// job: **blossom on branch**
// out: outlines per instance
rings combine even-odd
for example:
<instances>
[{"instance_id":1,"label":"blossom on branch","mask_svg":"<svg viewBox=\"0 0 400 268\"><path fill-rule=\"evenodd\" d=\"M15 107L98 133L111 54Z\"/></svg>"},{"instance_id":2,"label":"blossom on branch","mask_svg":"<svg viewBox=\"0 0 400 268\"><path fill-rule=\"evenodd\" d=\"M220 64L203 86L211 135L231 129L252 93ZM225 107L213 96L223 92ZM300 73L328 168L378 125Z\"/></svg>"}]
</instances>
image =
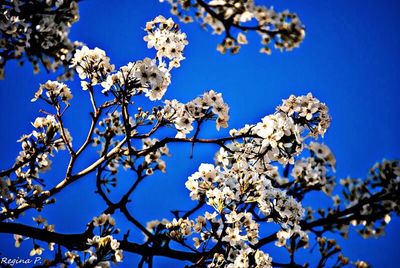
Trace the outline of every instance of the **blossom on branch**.
<instances>
[{"instance_id":1,"label":"blossom on branch","mask_svg":"<svg viewBox=\"0 0 400 268\"><path fill-rule=\"evenodd\" d=\"M282 51L289 51L298 47L305 37L305 28L296 14L288 11L278 12L271 8L256 4L254 0L161 0L161 2L167 1L171 6L171 13L179 17L181 21L186 23L196 21L200 23L203 28L212 30L212 34L225 35L223 41L217 46L217 50L222 53L229 51L234 54L240 50L241 46L248 43L246 33L250 31L256 31L260 36L262 48L260 50L261 53L271 54L271 45Z\"/></svg>"},{"instance_id":2,"label":"blossom on branch","mask_svg":"<svg viewBox=\"0 0 400 268\"><path fill-rule=\"evenodd\" d=\"M76 48L80 46L80 42L71 42L68 37L71 25L79 19L77 0L40 0L36 1L14 0L5 0L0 4L1 8L0 19L0 78L4 78L4 69L7 62L11 60L20 60L20 64L27 60L33 64L35 73L39 72L39 63L48 71L56 71L59 67L63 66L66 72L62 77L65 78L70 78L72 74L68 69L69 62Z\"/></svg>"}]
</instances>

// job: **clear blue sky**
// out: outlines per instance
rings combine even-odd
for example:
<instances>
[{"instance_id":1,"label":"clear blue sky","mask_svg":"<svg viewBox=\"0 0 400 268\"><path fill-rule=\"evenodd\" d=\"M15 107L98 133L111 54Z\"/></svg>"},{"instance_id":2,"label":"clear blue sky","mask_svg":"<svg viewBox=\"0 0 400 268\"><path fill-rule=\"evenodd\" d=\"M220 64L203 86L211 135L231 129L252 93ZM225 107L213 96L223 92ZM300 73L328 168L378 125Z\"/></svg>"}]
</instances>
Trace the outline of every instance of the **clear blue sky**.
<instances>
[{"instance_id":1,"label":"clear blue sky","mask_svg":"<svg viewBox=\"0 0 400 268\"><path fill-rule=\"evenodd\" d=\"M273 111L276 105L291 94L304 94L310 91L329 106L333 120L324 140L333 150L337 158L337 177L365 176L369 168L378 160L400 158L399 118L400 53L400 21L398 17L399 3L394 0L383 1L371 0L315 0L309 1L283 0L265 1L255 1L273 6L278 10L289 9L297 13L307 27L307 36L300 48L288 53L273 52L269 57L258 53L259 43L255 36L249 37L250 45L243 47L239 55L221 55L214 49L221 38L201 30L198 24L188 24L181 27L188 35L189 45L185 52L186 60L182 62L182 67L173 71L171 85L165 97L169 99L177 98L185 103L209 88L223 93L224 98L231 107L230 127L236 128L248 123L253 123ZM72 26L71 39L82 41L90 47L99 47L105 50L117 67L131 61L154 55L143 41L145 22L160 14L169 17L169 6L156 0L140 1L125 0L115 1L85 0L79 4L81 20ZM196 147L194 160L189 159L190 147L171 145L173 156L168 160L167 175L153 177L143 183L135 194L131 210L136 217L144 221L172 217L168 210L189 208L193 205L184 186L185 179L203 162L211 162L214 151L202 146ZM56 78L54 74L33 75L31 66L27 64L22 68L11 62L6 69L6 80L0 82L1 168L5 168L13 162L19 149L18 138L31 130L30 124L38 114L39 105L29 103L40 83ZM59 203L46 209L42 215L56 225L56 232L82 232L85 224L97 213L101 212L104 207L99 198L94 195L94 177L88 177L57 196ZM363 240L354 233L342 244L345 254L354 259L360 258L368 261L377 267L397 267L400 219L394 219L387 229L387 235L380 239ZM79 133L88 121L86 99L75 80L73 88L73 107L65 121L72 133ZM0 252L7 256L28 256L27 246L18 251L12 247L12 236L0 235ZM50 176L46 176L50 185L57 182L64 169L55 165ZM180 267L167 259L158 258L155 267ZM127 257L127 263L136 263L137 258ZM131 237L142 242L142 236L138 233ZM30 218L31 214L27 213L25 222L33 224ZM91 162L94 156L89 156L82 164ZM204 136L211 136L215 133L202 132Z\"/></svg>"}]
</instances>

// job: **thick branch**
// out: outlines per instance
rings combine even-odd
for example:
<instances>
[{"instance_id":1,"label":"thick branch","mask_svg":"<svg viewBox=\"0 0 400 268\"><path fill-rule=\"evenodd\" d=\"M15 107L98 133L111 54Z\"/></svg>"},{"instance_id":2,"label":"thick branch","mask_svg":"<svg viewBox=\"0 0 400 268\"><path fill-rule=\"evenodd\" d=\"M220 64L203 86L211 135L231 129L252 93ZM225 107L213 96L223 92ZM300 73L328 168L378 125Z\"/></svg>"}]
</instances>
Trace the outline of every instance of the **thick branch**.
<instances>
[{"instance_id":1,"label":"thick branch","mask_svg":"<svg viewBox=\"0 0 400 268\"><path fill-rule=\"evenodd\" d=\"M92 234L87 233L77 234L62 234L48 231L16 223L0 223L0 233L17 234L46 242L53 242L65 247L70 250L84 250L90 247L86 243L88 238L92 238ZM163 256L179 260L195 262L202 256L200 254L175 250L165 247L151 247L122 240L120 241L120 249L129 252L145 256Z\"/></svg>"},{"instance_id":2,"label":"thick branch","mask_svg":"<svg viewBox=\"0 0 400 268\"><path fill-rule=\"evenodd\" d=\"M386 200L390 200L393 193L389 194L384 192L380 192L368 198L364 198L366 199L361 200L356 204L341 211L333 214L329 214L325 217L311 222L302 221L301 226L303 230L309 230L315 227L324 226L325 230L330 230L326 227L341 223L342 224L348 224L355 218L351 217L354 214L358 214L363 206L368 204L372 205L372 204Z\"/></svg>"}]
</instances>

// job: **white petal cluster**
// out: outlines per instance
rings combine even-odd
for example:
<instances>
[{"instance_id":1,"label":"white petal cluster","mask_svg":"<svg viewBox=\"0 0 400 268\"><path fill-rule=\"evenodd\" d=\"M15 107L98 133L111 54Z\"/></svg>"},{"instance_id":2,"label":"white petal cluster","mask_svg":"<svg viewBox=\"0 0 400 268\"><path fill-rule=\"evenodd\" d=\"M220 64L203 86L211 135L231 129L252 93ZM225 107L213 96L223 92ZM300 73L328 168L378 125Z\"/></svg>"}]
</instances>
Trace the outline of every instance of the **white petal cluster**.
<instances>
[{"instance_id":1,"label":"white petal cluster","mask_svg":"<svg viewBox=\"0 0 400 268\"><path fill-rule=\"evenodd\" d=\"M15 166L13 173L17 179L4 178L0 179L0 195L8 199L15 200L17 207L25 206L32 197L37 197L41 195L47 195L49 192L42 190L43 181L40 177L39 173L43 173L50 170L52 164L51 157L56 151L65 149L65 143L61 137L60 126L55 117L50 114L45 117L37 117L33 123L34 130L28 135L24 135L17 141L21 143L22 149L16 159ZM65 136L71 143L72 139L67 129L65 129Z\"/></svg>"},{"instance_id":2,"label":"white petal cluster","mask_svg":"<svg viewBox=\"0 0 400 268\"><path fill-rule=\"evenodd\" d=\"M34 64L34 71L38 73L39 69L38 64L41 62L47 70L54 70L63 65L67 68L68 62L71 58L74 51L79 45L77 42L71 42L68 37L71 25L79 19L77 0L51 0L25 1L5 0L1 5L2 10L0 16L0 51L2 56L0 58L0 77L3 77L4 66L8 60L25 58Z\"/></svg>"},{"instance_id":3,"label":"white petal cluster","mask_svg":"<svg viewBox=\"0 0 400 268\"><path fill-rule=\"evenodd\" d=\"M211 90L206 92L201 96L185 104L181 103L176 100L165 100L165 106L162 112L164 118L174 124L176 129L178 130L177 137L185 137L194 129L193 122L198 121L210 120L215 119L216 121L216 127L218 131L221 127L225 128L228 127L229 113L229 106L224 101L221 94Z\"/></svg>"},{"instance_id":4,"label":"white petal cluster","mask_svg":"<svg viewBox=\"0 0 400 268\"><path fill-rule=\"evenodd\" d=\"M292 117L295 123L300 125L302 129L307 128L310 130L310 134L315 137L319 135L323 136L330 125L331 120L329 115L327 106L314 97L311 93L306 94L308 95L298 96L291 95L288 99L284 100L282 105L277 107L277 111L281 111L285 112L288 116Z\"/></svg>"},{"instance_id":5,"label":"white petal cluster","mask_svg":"<svg viewBox=\"0 0 400 268\"><path fill-rule=\"evenodd\" d=\"M385 227L391 220L390 214L394 212L395 214L399 215L400 211L400 202L398 194L400 190L400 160L383 160L383 161L374 165L370 170L370 174L366 179L352 178L341 179L340 183L343 187L343 196L345 207L350 207L357 204L360 200L364 200L375 194L381 188L385 194L378 204L366 204L358 211L363 217L368 219L368 221L360 219L354 219L352 223L363 238L376 237L384 234Z\"/></svg>"},{"instance_id":6,"label":"white petal cluster","mask_svg":"<svg viewBox=\"0 0 400 268\"><path fill-rule=\"evenodd\" d=\"M300 129L294 122L292 118L283 113L278 113L264 117L261 122L254 125L247 125L243 128L238 130L232 129L230 133L232 137L238 137L245 136L242 142L237 141L229 145L231 151L223 152L229 155L225 158L237 161L239 159L249 163L259 170L263 170L267 167L269 163L277 161L283 164L290 163L294 163L294 156L298 155L303 149Z\"/></svg>"},{"instance_id":7,"label":"white petal cluster","mask_svg":"<svg viewBox=\"0 0 400 268\"><path fill-rule=\"evenodd\" d=\"M168 234L171 238L171 239L179 241L183 239L184 236L188 236L192 234L192 229L194 225L194 222L188 219L184 219L180 218L178 220L174 218L171 222L166 223L165 227L168 229Z\"/></svg>"},{"instance_id":8,"label":"white petal cluster","mask_svg":"<svg viewBox=\"0 0 400 268\"><path fill-rule=\"evenodd\" d=\"M40 98L43 98L43 91L45 91L46 98L45 99L49 103L53 105L57 104L60 101L65 102L63 103L68 104L70 99L71 100L73 96L70 89L69 88L66 84L55 81L51 81L49 80L44 84L40 85L39 89L38 90L35 94L33 99L31 101L33 102Z\"/></svg>"},{"instance_id":9,"label":"white petal cluster","mask_svg":"<svg viewBox=\"0 0 400 268\"><path fill-rule=\"evenodd\" d=\"M30 252L29 255L32 256L39 255L39 256L43 253L44 249L45 248L40 247L39 245L35 244L33 248Z\"/></svg>"},{"instance_id":10,"label":"white petal cluster","mask_svg":"<svg viewBox=\"0 0 400 268\"><path fill-rule=\"evenodd\" d=\"M280 222L282 228L287 229L293 229L298 228L299 222L303 216L304 210L300 203L280 189L273 187L267 172L261 173L243 165L239 164L234 164L231 169L216 167L210 164L202 164L197 172L190 176L185 184L190 191L190 195L193 200L204 200L217 211L221 213L227 209L234 210L242 204L247 203L255 202L258 206L260 212L267 216L273 215L275 221Z\"/></svg>"},{"instance_id":11,"label":"white petal cluster","mask_svg":"<svg viewBox=\"0 0 400 268\"><path fill-rule=\"evenodd\" d=\"M21 142L22 150L17 158L17 162L24 163L27 161L35 161L36 157L36 169L32 170L32 165L25 171L29 173L33 172L32 175L39 171L43 172L49 169L51 162L49 158L50 154L55 150L64 149L64 145L61 139L59 133L60 129L59 125L54 116L50 115L44 117L37 117L32 124L35 128L35 129L31 134L23 136L19 141ZM23 176L22 167L17 170L19 176Z\"/></svg>"},{"instance_id":12,"label":"white petal cluster","mask_svg":"<svg viewBox=\"0 0 400 268\"><path fill-rule=\"evenodd\" d=\"M76 52L72 60L71 67L75 68L81 79L89 78L90 82L82 81L81 84L84 90L91 88L99 83L102 87L102 93L127 98L144 93L151 101L161 100L171 82L171 76L170 72L172 68L176 68L180 66L180 61L184 59L183 54L183 50L187 43L186 38L186 34L179 31L177 25L170 19L167 20L160 16L147 23L146 28L148 35L144 38L150 48L154 47L157 51L157 55L155 59L147 58L133 62L129 62L127 65L120 67L118 71L114 73L114 65L110 65L110 60L106 55L104 51L98 48L90 49L85 46Z\"/></svg>"},{"instance_id":13,"label":"white petal cluster","mask_svg":"<svg viewBox=\"0 0 400 268\"><path fill-rule=\"evenodd\" d=\"M183 55L183 51L188 42L186 39L186 34L181 32L177 24L170 18L166 20L163 16L159 16L154 19L146 24L146 31L148 35L143 38L147 43L148 48L155 47L159 61L161 61L166 57L169 61L169 70L175 67L180 67L180 61L184 59Z\"/></svg>"},{"instance_id":14,"label":"white petal cluster","mask_svg":"<svg viewBox=\"0 0 400 268\"><path fill-rule=\"evenodd\" d=\"M336 160L334 156L329 147L324 144L316 142L312 142L306 147L309 149L311 156L309 157L304 157L296 161L291 173L292 177L303 187L311 187L316 190L321 189L326 193L330 195L332 192L335 184L334 177L329 174L331 168L334 173L335 169Z\"/></svg>"},{"instance_id":15,"label":"white petal cluster","mask_svg":"<svg viewBox=\"0 0 400 268\"><path fill-rule=\"evenodd\" d=\"M282 164L294 164L294 157L300 154L304 148L303 143L308 136L316 137L319 135L323 135L329 126L330 120L327 107L309 94L305 96L298 97L292 96L287 100L285 100L283 105L277 107L277 110L274 114L264 117L261 122L254 125L248 125L238 130L234 129L230 131L231 136L239 138L243 136L243 142L236 141L229 145L230 150L227 152L221 151L227 156L224 156L226 164L229 163L228 159L240 160L249 163L259 170L263 170L271 163L276 161ZM312 111L312 117L308 116L304 113L294 111L294 109L303 111L303 107L310 107L308 106L316 107ZM297 105L288 105L293 103Z\"/></svg>"},{"instance_id":16,"label":"white petal cluster","mask_svg":"<svg viewBox=\"0 0 400 268\"><path fill-rule=\"evenodd\" d=\"M318 108L312 111L312 117L279 107L274 114L264 117L261 122L253 125L247 125L239 130L232 130L230 134L238 140L221 148L216 155L216 166L211 164L201 164L197 172L190 176L185 184L190 191L190 195L193 200L204 201L215 209L216 215L221 215L221 219L217 222L222 221L226 229L217 228L212 232L206 232L204 227L208 223L200 224L192 222L193 228L202 235L198 238L194 238L195 247L200 247L209 239L216 239L221 236L221 241L238 251L228 255L234 256L227 258L223 255L216 256L210 267L218 267L222 264L226 267L248 267L249 259L257 255L260 259L261 267L271 263L270 257L261 252L256 252L248 245L258 243L258 225L253 219L254 215L243 210L246 204L254 204L254 212L257 216L264 215L265 219L279 224L281 229L278 233L277 246L283 246L295 233L307 246L308 242L308 236L300 227L300 222L303 218L305 211L300 203L288 192L279 187L285 183L272 163L278 162L284 165L295 163L294 157L299 155L305 147L311 150L311 159L315 164L306 165L302 171L305 175L295 177L297 173L303 166L302 160L297 162L292 171L296 181L302 180L309 186L313 186L319 183L321 187L326 186L328 180L327 173L327 166L334 166L334 158L329 148L321 144L313 143L308 147L303 144L306 137L324 123L319 115L325 113L328 119L327 108L309 94L308 96L292 97L288 100L296 100L302 107L314 104ZM321 126L315 135L324 134ZM175 114L175 110L171 109L165 114ZM183 104L173 103L181 109ZM201 110L193 109L197 114L201 114ZM326 181L321 181L322 174ZM284 101L284 106L288 101Z\"/></svg>"},{"instance_id":17,"label":"white petal cluster","mask_svg":"<svg viewBox=\"0 0 400 268\"><path fill-rule=\"evenodd\" d=\"M101 84L103 88L102 92L106 93L112 90L116 92L123 90L128 91L131 96L144 93L151 101L160 100L164 95L170 82L170 75L168 71L159 67L156 63L156 60L151 60L150 58L146 58L142 61L130 62L125 66L121 67L119 71L116 73L108 75Z\"/></svg>"},{"instance_id":18,"label":"white petal cluster","mask_svg":"<svg viewBox=\"0 0 400 268\"><path fill-rule=\"evenodd\" d=\"M309 146L308 147L315 157L316 158L326 163L333 168L334 171L335 169L336 163L336 159L330 148L326 145L321 143L315 142L310 142Z\"/></svg>"},{"instance_id":19,"label":"white petal cluster","mask_svg":"<svg viewBox=\"0 0 400 268\"><path fill-rule=\"evenodd\" d=\"M93 217L92 221L94 226L96 227L98 226L102 226L106 224L113 226L115 225L115 221L113 217L109 214L106 214L102 213L99 217Z\"/></svg>"},{"instance_id":20,"label":"white petal cluster","mask_svg":"<svg viewBox=\"0 0 400 268\"><path fill-rule=\"evenodd\" d=\"M110 264L111 261L116 264L123 261L123 252L120 248L120 242L113 237L113 234L119 233L119 229L115 228L116 223L114 219L111 215L102 213L99 217L94 217L89 225L96 227L100 231L99 235L95 235L91 238L88 238L86 244L91 247L84 251L83 258L75 252L66 252L67 261L69 264L76 263L77 266L104 267L111 267Z\"/></svg>"},{"instance_id":21,"label":"white petal cluster","mask_svg":"<svg viewBox=\"0 0 400 268\"><path fill-rule=\"evenodd\" d=\"M284 191L272 186L271 180L267 172L264 175L250 169L245 170L243 165L241 166L234 164L231 170L223 170L210 164L202 164L197 172L190 176L185 185L190 191L191 198L197 200L204 200L220 214L223 214L225 218L225 224L230 224L222 241L229 243L233 247L244 247L244 242L253 244L257 243L258 233L258 224L252 220L252 213L237 212L243 204L253 203L257 204L258 210L258 214L263 214L272 221L279 223L282 229L278 234L286 234L281 238L278 237L281 245L285 244L286 240L294 234L300 235L301 239L307 242L308 238L307 234L301 230L299 224L304 215L304 210L301 204ZM204 238L195 241L199 244L204 243Z\"/></svg>"},{"instance_id":22,"label":"white petal cluster","mask_svg":"<svg viewBox=\"0 0 400 268\"><path fill-rule=\"evenodd\" d=\"M122 262L123 258L123 251L119 249L120 243L110 235L104 236L99 236L97 235L92 238L87 240L87 245L91 246L95 250L90 249L85 252L90 254L89 259L84 263L87 265L95 263L98 265L95 267L110 267L110 260L116 263Z\"/></svg>"},{"instance_id":23,"label":"white petal cluster","mask_svg":"<svg viewBox=\"0 0 400 268\"><path fill-rule=\"evenodd\" d=\"M76 261L74 260L79 258L79 256L76 252L72 252L68 251L65 254L66 259L67 257L67 262L70 264L72 264Z\"/></svg>"},{"instance_id":24,"label":"white petal cluster","mask_svg":"<svg viewBox=\"0 0 400 268\"><path fill-rule=\"evenodd\" d=\"M273 267L272 264L272 258L267 254L260 250L255 250L250 247L243 248L237 249L232 249L230 253L227 258L222 254L216 253L213 258L211 263L206 267L213 268L217 267L238 268L248 268L252 267L257 268L269 268Z\"/></svg>"},{"instance_id":25,"label":"white petal cluster","mask_svg":"<svg viewBox=\"0 0 400 268\"><path fill-rule=\"evenodd\" d=\"M297 161L296 162L294 167L292 171L292 175L295 179L297 181L306 185L311 186L318 184L321 185L326 185L326 180L327 170L325 166L318 164L312 156L307 158L303 158Z\"/></svg>"},{"instance_id":26,"label":"white petal cluster","mask_svg":"<svg viewBox=\"0 0 400 268\"><path fill-rule=\"evenodd\" d=\"M82 49L78 49L75 53L73 58L72 58L70 67L75 68L81 80L88 78L90 80L90 84L84 83L82 84L84 90L88 89L89 85L93 86L99 83L104 80L107 75L114 70L114 65L111 65L109 57L107 57L105 51L98 48L90 49L86 45Z\"/></svg>"},{"instance_id":27,"label":"white petal cluster","mask_svg":"<svg viewBox=\"0 0 400 268\"><path fill-rule=\"evenodd\" d=\"M230 223L230 227L227 227L226 231L226 235L222 239L222 241L228 242L232 247L241 246L243 247L245 240L252 244L256 244L258 242L259 230L259 225L254 221L251 213L246 213L242 212L238 213L233 209L230 213L225 215L226 218L225 222Z\"/></svg>"},{"instance_id":28,"label":"white petal cluster","mask_svg":"<svg viewBox=\"0 0 400 268\"><path fill-rule=\"evenodd\" d=\"M166 220L149 222L147 226L148 230L158 236L165 231L167 237L173 240L183 242L188 236L195 235L193 239L194 246L197 250L201 247L205 248L209 243L222 243L226 253L216 253L208 267L271 267L272 258L260 250L253 249L250 245L254 245L258 242L259 230L259 225L255 221L251 213L243 212L238 213L234 210L228 212L226 211L220 215L216 212L211 213L207 212L197 217L195 221L181 218L170 221ZM255 262L256 266L250 266L250 262Z\"/></svg>"},{"instance_id":29,"label":"white petal cluster","mask_svg":"<svg viewBox=\"0 0 400 268\"><path fill-rule=\"evenodd\" d=\"M272 258L267 254L260 250L255 250L249 247L238 250L234 250L227 260L227 267L232 268L248 268L252 267L259 268L269 268L273 267L272 264ZM252 266L250 260L254 260L254 264ZM212 267L214 266L209 266Z\"/></svg>"},{"instance_id":30,"label":"white petal cluster","mask_svg":"<svg viewBox=\"0 0 400 268\"><path fill-rule=\"evenodd\" d=\"M143 170L146 170L146 175L151 175L155 172L153 171L159 170L164 173L166 172L166 165L165 161L160 157L165 156L169 156L169 150L167 146L165 145L156 150L149 152L145 157L144 161L142 165ZM149 148L155 145L159 140L155 138L152 139L148 138L142 140L143 145L142 148L144 150Z\"/></svg>"}]
</instances>

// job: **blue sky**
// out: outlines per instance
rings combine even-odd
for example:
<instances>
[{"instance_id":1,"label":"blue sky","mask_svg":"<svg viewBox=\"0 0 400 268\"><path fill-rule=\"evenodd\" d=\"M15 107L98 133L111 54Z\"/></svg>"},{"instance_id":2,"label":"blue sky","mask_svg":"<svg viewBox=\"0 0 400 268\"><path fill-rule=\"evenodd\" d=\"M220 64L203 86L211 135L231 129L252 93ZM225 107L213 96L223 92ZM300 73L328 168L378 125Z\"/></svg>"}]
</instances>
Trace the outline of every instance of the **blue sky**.
<instances>
[{"instance_id":1,"label":"blue sky","mask_svg":"<svg viewBox=\"0 0 400 268\"><path fill-rule=\"evenodd\" d=\"M274 50L272 56L258 54L259 44L256 35L250 35L250 44L242 48L238 55L221 55L214 49L222 37L210 35L194 23L180 26L188 35L189 44L185 52L186 59L182 63L182 67L172 72L172 83L164 97L185 102L210 89L222 92L225 100L230 106L230 127L236 128L248 123L254 123L262 117L274 111L275 106L291 94L304 94L311 92L328 106L333 119L331 127L326 134L324 142L331 147L337 158L337 177L353 176L362 178L377 160L400 158L399 121L399 97L400 71L398 67L400 42L398 13L399 1L355 0L296 1L292 0L266 1L255 2L273 6L279 11L287 8L300 16L307 29L306 38L300 48L288 53L281 53ZM158 15L170 16L168 4L159 4L157 0L140 1L134 0L106 1L85 0L79 3L81 18L72 28L70 39L82 41L90 47L99 47L105 50L117 67L132 61L155 55L154 51L148 50L143 40L145 23ZM155 176L144 182L134 195L134 203L130 208L135 216L143 221L172 217L168 210L189 208L193 205L184 186L185 179L203 162L211 162L215 150L197 145L194 159L189 160L190 146L173 145L171 149L173 156L168 160L167 175ZM6 68L6 79L0 82L0 120L2 122L0 160L3 169L13 162L20 147L16 142L22 133L31 131L30 124L38 114L39 104L31 104L30 100L41 82L56 78L54 74L33 75L31 67L28 63L22 68L11 62ZM56 225L56 230L62 232L80 232L93 215L102 211L104 205L94 194L94 178L87 177L58 196L59 203L46 209L42 215ZM345 254L354 259L364 259L379 267L396 267L399 240L400 219L395 219L388 227L386 236L380 239L363 240L354 233L342 244ZM66 123L72 132L77 133L79 142L79 131L88 120L86 98L76 81L71 84L74 96ZM11 236L1 235L0 252L11 256L26 256L27 246L18 251L12 247ZM53 168L49 184L55 183L63 172L62 165ZM159 258L156 263L160 267L176 267L170 260ZM219 135L210 128L201 134L207 136ZM130 256L127 263L135 263L136 258ZM81 164L92 161L89 155ZM142 237L138 233L135 241L141 241ZM27 223L32 223L27 212ZM56 161L64 162L60 156Z\"/></svg>"}]
</instances>

